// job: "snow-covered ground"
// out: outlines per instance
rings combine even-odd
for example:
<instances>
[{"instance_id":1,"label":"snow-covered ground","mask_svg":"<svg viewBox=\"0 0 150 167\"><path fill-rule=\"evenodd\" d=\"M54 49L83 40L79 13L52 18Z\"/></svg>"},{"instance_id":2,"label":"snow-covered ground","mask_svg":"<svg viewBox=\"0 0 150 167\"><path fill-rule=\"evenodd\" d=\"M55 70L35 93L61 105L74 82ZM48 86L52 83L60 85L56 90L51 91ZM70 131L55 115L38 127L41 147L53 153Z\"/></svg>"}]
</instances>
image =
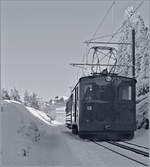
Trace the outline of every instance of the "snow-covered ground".
<instances>
[{"instance_id":1,"label":"snow-covered ground","mask_svg":"<svg viewBox=\"0 0 150 167\"><path fill-rule=\"evenodd\" d=\"M2 110L1 115L1 150L1 161L2 165L24 166L28 165L45 166L90 166L113 167L128 166L132 167L143 166L138 164L111 152L103 148L99 147L93 143L86 140L81 139L77 136L74 135L63 125L64 121L64 108L56 109L57 116L55 121L50 121L50 119L45 113L23 105L17 102L13 101L4 101ZM135 142L139 144L144 145L148 148L148 130L143 129L136 132L135 138L131 142Z\"/></svg>"},{"instance_id":2,"label":"snow-covered ground","mask_svg":"<svg viewBox=\"0 0 150 167\"><path fill-rule=\"evenodd\" d=\"M149 118L148 114L149 108L149 100L148 95L143 95L145 96L141 96L137 99L136 110L136 115L137 123L137 127L140 127L142 123L144 120L144 119Z\"/></svg>"},{"instance_id":3,"label":"snow-covered ground","mask_svg":"<svg viewBox=\"0 0 150 167\"><path fill-rule=\"evenodd\" d=\"M136 131L135 133L135 137L129 142L134 143L135 143L139 145L146 146L144 147L149 147L150 142L149 137L149 130L146 130L142 128L142 129Z\"/></svg>"},{"instance_id":4,"label":"snow-covered ground","mask_svg":"<svg viewBox=\"0 0 150 167\"><path fill-rule=\"evenodd\" d=\"M60 108L56 108L56 120L62 124L65 124L65 114L66 116L65 111L65 107L58 107Z\"/></svg>"}]
</instances>

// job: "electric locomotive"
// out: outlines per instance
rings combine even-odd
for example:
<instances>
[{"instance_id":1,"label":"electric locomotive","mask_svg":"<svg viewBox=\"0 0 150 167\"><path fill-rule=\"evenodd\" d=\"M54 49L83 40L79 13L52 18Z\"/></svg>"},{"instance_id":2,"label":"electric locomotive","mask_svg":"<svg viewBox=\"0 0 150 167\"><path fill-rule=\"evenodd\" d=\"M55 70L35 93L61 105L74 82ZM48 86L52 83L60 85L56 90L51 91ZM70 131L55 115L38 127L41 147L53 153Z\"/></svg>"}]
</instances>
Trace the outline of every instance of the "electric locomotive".
<instances>
[{"instance_id":1,"label":"electric locomotive","mask_svg":"<svg viewBox=\"0 0 150 167\"><path fill-rule=\"evenodd\" d=\"M66 105L66 126L72 129L72 134L77 134L81 137L97 137L102 140L114 140L129 139L133 138L136 127L136 117L135 94L135 88L136 80L132 78L120 76L116 74L110 74L98 73L100 74L95 74L80 78L78 82L72 91Z\"/></svg>"}]
</instances>

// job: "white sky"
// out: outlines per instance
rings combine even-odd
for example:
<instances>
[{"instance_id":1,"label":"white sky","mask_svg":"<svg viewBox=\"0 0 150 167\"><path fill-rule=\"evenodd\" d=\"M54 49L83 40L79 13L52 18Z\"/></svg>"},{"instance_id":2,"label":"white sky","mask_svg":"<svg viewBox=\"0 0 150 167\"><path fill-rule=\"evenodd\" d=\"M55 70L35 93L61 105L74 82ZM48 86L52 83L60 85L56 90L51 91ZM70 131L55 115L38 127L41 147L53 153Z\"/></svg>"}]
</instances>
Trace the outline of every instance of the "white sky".
<instances>
[{"instance_id":1,"label":"white sky","mask_svg":"<svg viewBox=\"0 0 150 167\"><path fill-rule=\"evenodd\" d=\"M28 89L30 93L34 91L40 96L47 99L54 96L59 95L69 96L70 91L69 87L74 85L77 81L77 69L69 66L69 63L74 62L82 62L83 56L85 52L85 46L82 42L91 38L99 23L112 3L112 1L89 1L70 1L34 0L30 1L30 0L25 1L3 0L1 3L1 42L2 46L1 50L2 66L2 87L9 88L16 87L21 93ZM129 6L137 7L141 1L131 1L121 0L116 2L116 3L97 35L98 36L112 33L115 30L121 25L123 18L125 9ZM144 19L146 26L149 26L149 1L145 1L138 11Z\"/></svg>"}]
</instances>

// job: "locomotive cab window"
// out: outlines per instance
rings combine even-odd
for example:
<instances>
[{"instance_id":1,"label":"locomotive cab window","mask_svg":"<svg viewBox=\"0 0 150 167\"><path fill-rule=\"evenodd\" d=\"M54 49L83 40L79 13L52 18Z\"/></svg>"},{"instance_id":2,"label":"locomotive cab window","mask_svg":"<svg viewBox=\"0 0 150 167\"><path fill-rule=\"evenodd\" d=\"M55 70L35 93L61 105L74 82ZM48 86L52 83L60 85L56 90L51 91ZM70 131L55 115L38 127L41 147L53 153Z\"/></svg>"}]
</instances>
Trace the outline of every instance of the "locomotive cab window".
<instances>
[{"instance_id":1,"label":"locomotive cab window","mask_svg":"<svg viewBox=\"0 0 150 167\"><path fill-rule=\"evenodd\" d=\"M131 93L132 95L132 90L130 85L124 85L120 87L119 90L119 100L132 100L132 96Z\"/></svg>"},{"instance_id":2,"label":"locomotive cab window","mask_svg":"<svg viewBox=\"0 0 150 167\"><path fill-rule=\"evenodd\" d=\"M84 86L84 100L92 101L93 100L105 101L109 101L113 100L114 96L114 92L112 88L109 84L103 85L99 85L95 83L90 83L92 84L88 84Z\"/></svg>"}]
</instances>

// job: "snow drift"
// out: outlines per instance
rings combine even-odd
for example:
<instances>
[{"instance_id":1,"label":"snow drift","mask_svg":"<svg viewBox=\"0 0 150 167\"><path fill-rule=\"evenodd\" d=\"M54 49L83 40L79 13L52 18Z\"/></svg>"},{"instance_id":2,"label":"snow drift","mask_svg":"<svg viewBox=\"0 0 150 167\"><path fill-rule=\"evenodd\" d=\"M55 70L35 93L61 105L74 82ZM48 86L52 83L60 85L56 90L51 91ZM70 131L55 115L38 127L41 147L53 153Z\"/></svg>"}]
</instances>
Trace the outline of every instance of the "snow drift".
<instances>
[{"instance_id":1,"label":"snow drift","mask_svg":"<svg viewBox=\"0 0 150 167\"><path fill-rule=\"evenodd\" d=\"M45 134L49 131L52 126L54 126L50 121L50 119L46 114L41 111L36 110L32 108L26 108L25 106L18 102L6 100L3 102L1 116L2 116L1 123L2 131L1 135L2 143L1 148L2 146L2 157L1 157L3 166L4 165L31 165L36 163L38 158L38 154L40 154L40 149L38 149L38 143Z\"/></svg>"}]
</instances>

